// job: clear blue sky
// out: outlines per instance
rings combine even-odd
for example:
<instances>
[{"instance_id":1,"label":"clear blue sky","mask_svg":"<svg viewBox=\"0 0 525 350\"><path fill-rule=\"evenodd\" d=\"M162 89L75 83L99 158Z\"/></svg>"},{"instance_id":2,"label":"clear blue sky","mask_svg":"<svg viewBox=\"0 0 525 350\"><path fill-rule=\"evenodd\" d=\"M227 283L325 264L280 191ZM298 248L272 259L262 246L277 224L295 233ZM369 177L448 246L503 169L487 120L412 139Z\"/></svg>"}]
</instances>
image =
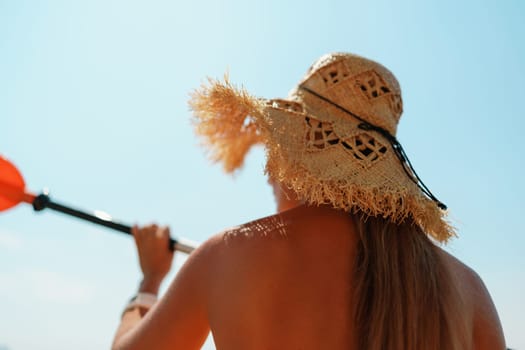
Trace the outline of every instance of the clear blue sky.
<instances>
[{"instance_id":1,"label":"clear blue sky","mask_svg":"<svg viewBox=\"0 0 525 350\"><path fill-rule=\"evenodd\" d=\"M477 271L486 283L499 311L509 346L525 349L525 266L523 152L525 77L525 2L517 0L442 1L239 1L48 1L0 0L0 153L12 159L23 172L29 188L36 191L48 186L54 199L88 209L102 209L129 223L156 221L170 225L174 234L201 242L220 229L273 213L274 203L263 175L264 155L260 149L252 152L243 171L233 178L223 175L219 166L209 164L193 134L187 102L189 92L210 76L219 78L228 69L232 81L263 97L284 97L316 58L330 51L349 51L373 58L393 70L402 85L405 109L398 135L419 174L436 195L447 204L460 235L447 249ZM0 349L107 349L124 305L141 279L131 239L51 212L35 214L29 206L20 206L0 215ZM185 259L177 256L176 269Z\"/></svg>"}]
</instances>

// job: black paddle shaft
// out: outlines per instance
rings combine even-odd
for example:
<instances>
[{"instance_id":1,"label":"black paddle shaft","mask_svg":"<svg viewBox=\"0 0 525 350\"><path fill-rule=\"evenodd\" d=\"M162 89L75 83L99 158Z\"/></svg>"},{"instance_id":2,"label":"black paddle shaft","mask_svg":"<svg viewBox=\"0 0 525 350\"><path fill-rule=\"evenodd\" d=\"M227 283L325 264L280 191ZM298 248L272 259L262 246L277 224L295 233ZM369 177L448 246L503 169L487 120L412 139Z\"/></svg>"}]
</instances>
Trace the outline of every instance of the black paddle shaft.
<instances>
[{"instance_id":1,"label":"black paddle shaft","mask_svg":"<svg viewBox=\"0 0 525 350\"><path fill-rule=\"evenodd\" d=\"M131 226L116 222L108 218L104 218L75 209L55 202L46 194L42 193L36 197L32 204L35 211L40 211L47 208L69 215L118 231L130 235L132 234L131 230ZM169 249L173 251L178 248L178 242L170 237ZM183 251L185 249L179 249Z\"/></svg>"}]
</instances>

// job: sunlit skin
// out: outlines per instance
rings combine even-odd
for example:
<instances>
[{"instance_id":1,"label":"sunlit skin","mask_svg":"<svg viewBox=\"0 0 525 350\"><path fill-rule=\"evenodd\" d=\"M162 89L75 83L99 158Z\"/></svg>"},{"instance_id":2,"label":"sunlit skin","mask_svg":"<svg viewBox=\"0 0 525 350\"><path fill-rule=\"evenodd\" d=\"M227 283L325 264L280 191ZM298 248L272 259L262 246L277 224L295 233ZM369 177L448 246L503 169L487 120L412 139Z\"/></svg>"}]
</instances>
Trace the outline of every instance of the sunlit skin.
<instances>
[{"instance_id":1,"label":"sunlit skin","mask_svg":"<svg viewBox=\"0 0 525 350\"><path fill-rule=\"evenodd\" d=\"M274 189L278 214L221 233L208 240L192 253L173 281L163 298L150 311L137 309L125 313L114 340L113 349L200 349L211 328L217 349L239 350L256 349L356 349L352 313L352 273L357 241L353 220L344 212L325 206L308 206L295 199L292 192L272 183ZM458 283L460 291L468 302L464 307L464 312L469 318L472 331L472 349L488 350L505 349L500 322L488 292L476 273L442 250L443 255ZM144 276L139 291L157 293L161 283L171 267L173 254L166 249L169 232L166 228L150 225L133 230L138 249L141 268Z\"/></svg>"}]
</instances>

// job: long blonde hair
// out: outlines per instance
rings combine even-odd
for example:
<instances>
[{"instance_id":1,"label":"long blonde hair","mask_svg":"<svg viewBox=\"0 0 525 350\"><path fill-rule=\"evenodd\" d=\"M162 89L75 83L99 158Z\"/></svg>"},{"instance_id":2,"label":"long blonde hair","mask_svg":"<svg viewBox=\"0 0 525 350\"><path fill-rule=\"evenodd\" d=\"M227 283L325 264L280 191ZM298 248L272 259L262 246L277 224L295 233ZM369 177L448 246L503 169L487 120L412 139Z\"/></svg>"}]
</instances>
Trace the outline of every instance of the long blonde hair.
<instances>
[{"instance_id":1,"label":"long blonde hair","mask_svg":"<svg viewBox=\"0 0 525 350\"><path fill-rule=\"evenodd\" d=\"M420 228L409 222L394 224L383 218L356 215L354 217L359 238L355 275L356 291L356 305L354 318L357 326L358 342L358 349L369 350L456 350L463 349L468 345L465 316L462 312L462 301L455 282L437 247Z\"/></svg>"}]
</instances>

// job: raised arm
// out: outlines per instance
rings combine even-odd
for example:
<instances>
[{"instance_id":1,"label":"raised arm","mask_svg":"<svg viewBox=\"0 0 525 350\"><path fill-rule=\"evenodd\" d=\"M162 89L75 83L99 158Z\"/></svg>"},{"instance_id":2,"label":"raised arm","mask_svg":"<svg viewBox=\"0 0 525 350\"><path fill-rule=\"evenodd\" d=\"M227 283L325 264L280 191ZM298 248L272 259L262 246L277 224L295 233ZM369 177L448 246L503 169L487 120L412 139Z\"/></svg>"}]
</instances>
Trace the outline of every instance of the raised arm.
<instances>
[{"instance_id":1,"label":"raised arm","mask_svg":"<svg viewBox=\"0 0 525 350\"><path fill-rule=\"evenodd\" d=\"M135 227L133 231L139 255L140 264L144 277L139 289L139 297L136 302L131 302L122 315L122 320L116 333L112 348L116 350L147 349L171 349L175 348L190 349L199 349L204 342L209 332L205 303L206 297L207 268L208 264L204 248L198 249L192 253L171 284L167 292L159 301L148 307L154 295L157 295L160 284L169 271L174 254L167 248L169 243L169 229L151 225L140 229Z\"/></svg>"}]
</instances>

